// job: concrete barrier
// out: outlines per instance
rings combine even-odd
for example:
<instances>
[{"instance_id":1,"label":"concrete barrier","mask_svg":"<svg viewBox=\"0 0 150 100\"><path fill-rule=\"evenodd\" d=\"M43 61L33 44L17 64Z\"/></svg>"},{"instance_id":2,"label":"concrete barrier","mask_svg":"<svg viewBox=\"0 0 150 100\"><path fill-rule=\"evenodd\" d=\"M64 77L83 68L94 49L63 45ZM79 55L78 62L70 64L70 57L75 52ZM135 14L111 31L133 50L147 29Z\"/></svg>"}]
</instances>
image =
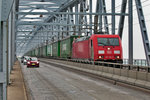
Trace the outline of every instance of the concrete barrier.
<instances>
[{"instance_id":1,"label":"concrete barrier","mask_svg":"<svg viewBox=\"0 0 150 100\"><path fill-rule=\"evenodd\" d=\"M108 68L110 67L103 67L103 72L108 73L109 72Z\"/></svg>"},{"instance_id":2,"label":"concrete barrier","mask_svg":"<svg viewBox=\"0 0 150 100\"><path fill-rule=\"evenodd\" d=\"M121 70L118 68L114 68L114 73L115 75L119 75L120 77L121 73Z\"/></svg>"},{"instance_id":3,"label":"concrete barrier","mask_svg":"<svg viewBox=\"0 0 150 100\"><path fill-rule=\"evenodd\" d=\"M86 65L88 64L82 64L79 66L86 68L90 67Z\"/></svg>"},{"instance_id":4,"label":"concrete barrier","mask_svg":"<svg viewBox=\"0 0 150 100\"><path fill-rule=\"evenodd\" d=\"M121 76L126 77L128 77L128 70L124 69L119 70L121 71L120 75L121 73Z\"/></svg>"},{"instance_id":5,"label":"concrete barrier","mask_svg":"<svg viewBox=\"0 0 150 100\"><path fill-rule=\"evenodd\" d=\"M120 74L121 76L119 78L120 81L125 82L127 81L128 77L128 70L124 69L119 70L121 71Z\"/></svg>"},{"instance_id":6,"label":"concrete barrier","mask_svg":"<svg viewBox=\"0 0 150 100\"><path fill-rule=\"evenodd\" d=\"M145 85L146 88L149 89L150 89L150 82L146 82Z\"/></svg>"},{"instance_id":7,"label":"concrete barrier","mask_svg":"<svg viewBox=\"0 0 150 100\"><path fill-rule=\"evenodd\" d=\"M103 67L104 66L98 66L98 71L101 71L102 73Z\"/></svg>"},{"instance_id":8,"label":"concrete barrier","mask_svg":"<svg viewBox=\"0 0 150 100\"><path fill-rule=\"evenodd\" d=\"M136 79L137 77L137 71L135 71L129 70L128 73L128 77L131 78Z\"/></svg>"},{"instance_id":9,"label":"concrete barrier","mask_svg":"<svg viewBox=\"0 0 150 100\"><path fill-rule=\"evenodd\" d=\"M150 73L148 73L147 76L147 81L150 82Z\"/></svg>"},{"instance_id":10,"label":"concrete barrier","mask_svg":"<svg viewBox=\"0 0 150 100\"><path fill-rule=\"evenodd\" d=\"M112 79L113 75L113 74L103 72L101 75L106 78Z\"/></svg>"},{"instance_id":11,"label":"concrete barrier","mask_svg":"<svg viewBox=\"0 0 150 100\"><path fill-rule=\"evenodd\" d=\"M114 68L110 68L112 67L108 68L108 73L113 74L114 74Z\"/></svg>"},{"instance_id":12,"label":"concrete barrier","mask_svg":"<svg viewBox=\"0 0 150 100\"><path fill-rule=\"evenodd\" d=\"M138 80L142 80L147 81L147 73L145 72L137 72L137 78Z\"/></svg>"},{"instance_id":13,"label":"concrete barrier","mask_svg":"<svg viewBox=\"0 0 150 100\"><path fill-rule=\"evenodd\" d=\"M145 86L147 79L147 73L145 72L137 72L137 80L135 81L135 85L142 87L146 87Z\"/></svg>"}]
</instances>

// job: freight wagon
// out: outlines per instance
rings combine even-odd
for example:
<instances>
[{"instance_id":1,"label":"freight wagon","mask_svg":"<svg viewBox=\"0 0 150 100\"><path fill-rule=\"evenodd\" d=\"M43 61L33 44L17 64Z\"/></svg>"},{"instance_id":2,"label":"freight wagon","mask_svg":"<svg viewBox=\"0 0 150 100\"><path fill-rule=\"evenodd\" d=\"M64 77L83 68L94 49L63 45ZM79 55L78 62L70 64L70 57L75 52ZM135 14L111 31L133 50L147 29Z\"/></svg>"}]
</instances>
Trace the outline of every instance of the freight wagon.
<instances>
[{"instance_id":1,"label":"freight wagon","mask_svg":"<svg viewBox=\"0 0 150 100\"><path fill-rule=\"evenodd\" d=\"M47 57L47 46L45 45L43 46L42 47L42 55L43 57Z\"/></svg>"},{"instance_id":2,"label":"freight wagon","mask_svg":"<svg viewBox=\"0 0 150 100\"><path fill-rule=\"evenodd\" d=\"M60 41L60 57L63 58L71 58L72 54L72 46L73 40L74 40L80 36L70 36Z\"/></svg>"},{"instance_id":3,"label":"freight wagon","mask_svg":"<svg viewBox=\"0 0 150 100\"><path fill-rule=\"evenodd\" d=\"M47 58L52 57L52 44L48 44L47 47L47 57L49 57Z\"/></svg>"},{"instance_id":4,"label":"freight wagon","mask_svg":"<svg viewBox=\"0 0 150 100\"><path fill-rule=\"evenodd\" d=\"M43 48L41 47L39 47L40 53L39 51L39 56L42 57L43 57Z\"/></svg>"},{"instance_id":5,"label":"freight wagon","mask_svg":"<svg viewBox=\"0 0 150 100\"><path fill-rule=\"evenodd\" d=\"M52 43L52 57L57 58L61 57L60 56L60 41L55 41L57 42Z\"/></svg>"},{"instance_id":6,"label":"freight wagon","mask_svg":"<svg viewBox=\"0 0 150 100\"><path fill-rule=\"evenodd\" d=\"M31 52L31 56L33 56L34 58L35 54L35 50L33 49Z\"/></svg>"},{"instance_id":7,"label":"freight wagon","mask_svg":"<svg viewBox=\"0 0 150 100\"><path fill-rule=\"evenodd\" d=\"M39 52L39 49L37 47L35 50L35 56L38 57L39 55L38 56Z\"/></svg>"}]
</instances>

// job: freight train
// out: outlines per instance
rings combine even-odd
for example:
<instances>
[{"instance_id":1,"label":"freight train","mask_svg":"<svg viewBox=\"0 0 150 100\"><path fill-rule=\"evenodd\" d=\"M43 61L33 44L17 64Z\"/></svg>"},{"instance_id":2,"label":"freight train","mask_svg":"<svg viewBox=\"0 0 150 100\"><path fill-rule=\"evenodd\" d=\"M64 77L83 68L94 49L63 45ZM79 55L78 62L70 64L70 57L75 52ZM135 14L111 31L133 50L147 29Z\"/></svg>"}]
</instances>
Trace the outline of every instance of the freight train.
<instances>
[{"instance_id":1,"label":"freight train","mask_svg":"<svg viewBox=\"0 0 150 100\"><path fill-rule=\"evenodd\" d=\"M40 47L32 50L25 54L25 55L32 56L41 57L54 58L58 58L75 59L79 60L81 59L93 61L105 61L121 63L123 62L122 47L121 41L119 36L117 35L93 34L93 35L85 37L74 36L70 36L64 39L60 40L57 41Z\"/></svg>"}]
</instances>

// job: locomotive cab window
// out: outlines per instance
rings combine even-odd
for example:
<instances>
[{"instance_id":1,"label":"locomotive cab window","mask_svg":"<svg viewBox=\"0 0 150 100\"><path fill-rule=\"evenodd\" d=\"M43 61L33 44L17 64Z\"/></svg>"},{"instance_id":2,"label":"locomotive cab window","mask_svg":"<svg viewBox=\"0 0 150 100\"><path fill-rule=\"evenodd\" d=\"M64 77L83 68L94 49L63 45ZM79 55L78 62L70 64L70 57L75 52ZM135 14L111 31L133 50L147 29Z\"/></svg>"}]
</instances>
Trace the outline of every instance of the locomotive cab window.
<instances>
[{"instance_id":1,"label":"locomotive cab window","mask_svg":"<svg viewBox=\"0 0 150 100\"><path fill-rule=\"evenodd\" d=\"M98 42L98 46L119 46L119 39L117 38L97 38Z\"/></svg>"}]
</instances>

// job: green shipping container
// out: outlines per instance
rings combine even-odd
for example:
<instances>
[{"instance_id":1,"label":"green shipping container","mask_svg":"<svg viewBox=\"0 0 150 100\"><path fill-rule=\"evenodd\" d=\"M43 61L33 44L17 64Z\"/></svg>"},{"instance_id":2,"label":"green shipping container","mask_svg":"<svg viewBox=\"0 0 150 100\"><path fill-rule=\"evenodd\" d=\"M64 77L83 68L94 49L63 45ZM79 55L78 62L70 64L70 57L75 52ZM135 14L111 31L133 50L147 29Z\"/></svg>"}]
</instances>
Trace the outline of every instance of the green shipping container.
<instances>
[{"instance_id":1,"label":"green shipping container","mask_svg":"<svg viewBox=\"0 0 150 100\"><path fill-rule=\"evenodd\" d=\"M30 51L29 54L29 56L32 56L32 51Z\"/></svg>"},{"instance_id":2,"label":"green shipping container","mask_svg":"<svg viewBox=\"0 0 150 100\"><path fill-rule=\"evenodd\" d=\"M41 58L42 56L43 58L43 53L42 55L43 51L43 49L44 48L40 47L40 53L39 53Z\"/></svg>"},{"instance_id":3,"label":"green shipping container","mask_svg":"<svg viewBox=\"0 0 150 100\"><path fill-rule=\"evenodd\" d=\"M40 57L40 47L38 47L38 57Z\"/></svg>"},{"instance_id":4,"label":"green shipping container","mask_svg":"<svg viewBox=\"0 0 150 100\"><path fill-rule=\"evenodd\" d=\"M47 46L43 46L42 48L43 50L43 54L42 52L44 58L45 57L47 56Z\"/></svg>"},{"instance_id":5,"label":"green shipping container","mask_svg":"<svg viewBox=\"0 0 150 100\"><path fill-rule=\"evenodd\" d=\"M73 40L79 37L80 36L71 36L66 38L62 40L61 39L60 46L60 57L63 58L71 58L72 54L72 44Z\"/></svg>"},{"instance_id":6,"label":"green shipping container","mask_svg":"<svg viewBox=\"0 0 150 100\"><path fill-rule=\"evenodd\" d=\"M38 48L36 48L35 51L35 55L37 58L38 54Z\"/></svg>"},{"instance_id":7,"label":"green shipping container","mask_svg":"<svg viewBox=\"0 0 150 100\"><path fill-rule=\"evenodd\" d=\"M35 56L35 50L32 50L31 53L32 53L31 56Z\"/></svg>"},{"instance_id":8,"label":"green shipping container","mask_svg":"<svg viewBox=\"0 0 150 100\"><path fill-rule=\"evenodd\" d=\"M60 57L60 41L59 41L52 43L52 56L55 57Z\"/></svg>"},{"instance_id":9,"label":"green shipping container","mask_svg":"<svg viewBox=\"0 0 150 100\"><path fill-rule=\"evenodd\" d=\"M47 56L50 57L52 56L52 44L48 44L47 47Z\"/></svg>"}]
</instances>

